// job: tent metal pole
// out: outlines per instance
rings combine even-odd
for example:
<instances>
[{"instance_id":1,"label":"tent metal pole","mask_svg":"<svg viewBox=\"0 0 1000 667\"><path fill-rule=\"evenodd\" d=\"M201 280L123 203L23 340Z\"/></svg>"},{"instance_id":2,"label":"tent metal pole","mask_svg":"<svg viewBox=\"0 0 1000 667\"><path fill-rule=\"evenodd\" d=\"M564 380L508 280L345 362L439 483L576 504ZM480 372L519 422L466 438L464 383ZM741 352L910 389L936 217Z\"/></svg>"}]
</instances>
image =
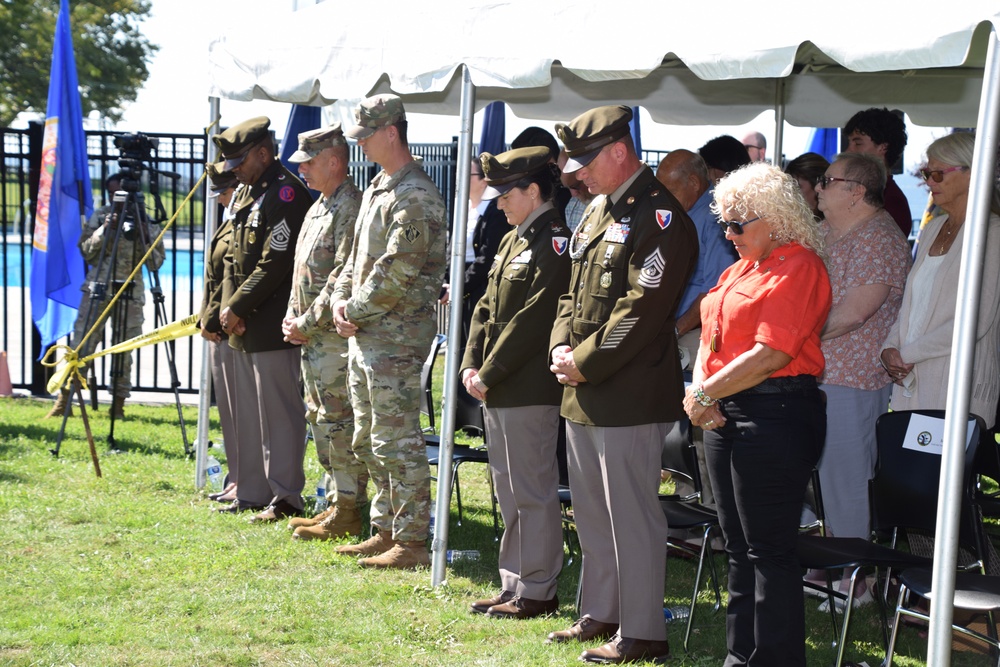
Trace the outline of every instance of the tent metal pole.
<instances>
[{"instance_id":1,"label":"tent metal pole","mask_svg":"<svg viewBox=\"0 0 1000 667\"><path fill-rule=\"evenodd\" d=\"M201 354L201 373L199 390L198 417L195 446L195 488L202 489L206 482L205 476L207 456L212 379L208 349L208 342L202 339ZM217 206L209 205L206 199L205 214L205 227L203 239L205 267L210 262L211 240L217 225ZM209 121L206 130L206 135L210 135L215 122L220 113L220 99L216 97L209 97L210 108ZM218 150L214 143L208 142L206 146L208 161L214 163ZM227 465L234 464L227 461Z\"/></svg>"},{"instance_id":2,"label":"tent metal pole","mask_svg":"<svg viewBox=\"0 0 1000 667\"><path fill-rule=\"evenodd\" d=\"M983 268L995 170L1000 108L1000 51L997 47L997 34L994 30L989 41L983 79L969 197L963 235L963 246L950 365L940 483L941 497L937 515L932 586L935 594L931 608L927 664L944 667L951 664L953 602L954 596L966 431L969 408Z\"/></svg>"},{"instance_id":3,"label":"tent metal pole","mask_svg":"<svg viewBox=\"0 0 1000 667\"><path fill-rule=\"evenodd\" d=\"M456 413L456 391L459 387L458 377L461 358L462 297L464 290L466 231L468 220L468 206L470 183L470 165L472 157L472 137L475 108L475 90L467 65L462 65L460 126L457 165L457 182L454 206L454 223L451 235L449 324L443 387L443 399L435 511L435 532L431 547L432 563L432 586L436 587L446 580L446 557L450 511L452 476L452 466Z\"/></svg>"},{"instance_id":4,"label":"tent metal pole","mask_svg":"<svg viewBox=\"0 0 1000 667\"><path fill-rule=\"evenodd\" d=\"M785 79L777 79L775 89L775 138L773 152L772 164L783 169L783 163L782 159L783 151L783 134L785 119Z\"/></svg>"}]
</instances>

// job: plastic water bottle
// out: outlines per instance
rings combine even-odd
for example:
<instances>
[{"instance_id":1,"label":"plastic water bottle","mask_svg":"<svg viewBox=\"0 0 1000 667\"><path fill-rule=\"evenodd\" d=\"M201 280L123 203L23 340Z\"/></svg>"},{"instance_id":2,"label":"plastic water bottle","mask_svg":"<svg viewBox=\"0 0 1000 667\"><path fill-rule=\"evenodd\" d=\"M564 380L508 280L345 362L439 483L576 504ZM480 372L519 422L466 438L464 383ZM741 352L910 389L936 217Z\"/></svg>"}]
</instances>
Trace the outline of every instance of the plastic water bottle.
<instances>
[{"instance_id":1,"label":"plastic water bottle","mask_svg":"<svg viewBox=\"0 0 1000 667\"><path fill-rule=\"evenodd\" d=\"M222 484L223 476L220 462L213 456L209 455L206 462L206 468L205 472L209 482L212 492L218 493L222 490Z\"/></svg>"},{"instance_id":2,"label":"plastic water bottle","mask_svg":"<svg viewBox=\"0 0 1000 667\"><path fill-rule=\"evenodd\" d=\"M477 550L448 550L446 553L447 563L453 563L463 561L478 561L480 557L480 552Z\"/></svg>"},{"instance_id":3,"label":"plastic water bottle","mask_svg":"<svg viewBox=\"0 0 1000 667\"><path fill-rule=\"evenodd\" d=\"M326 483L325 485L326 476L322 475L317 484L314 509L314 513L318 514L326 510L328 506L328 501L325 494L326 490Z\"/></svg>"},{"instance_id":4,"label":"plastic water bottle","mask_svg":"<svg viewBox=\"0 0 1000 667\"><path fill-rule=\"evenodd\" d=\"M675 621L686 621L689 615L689 608L682 606L676 606L674 607L664 607L663 611L666 624Z\"/></svg>"}]
</instances>

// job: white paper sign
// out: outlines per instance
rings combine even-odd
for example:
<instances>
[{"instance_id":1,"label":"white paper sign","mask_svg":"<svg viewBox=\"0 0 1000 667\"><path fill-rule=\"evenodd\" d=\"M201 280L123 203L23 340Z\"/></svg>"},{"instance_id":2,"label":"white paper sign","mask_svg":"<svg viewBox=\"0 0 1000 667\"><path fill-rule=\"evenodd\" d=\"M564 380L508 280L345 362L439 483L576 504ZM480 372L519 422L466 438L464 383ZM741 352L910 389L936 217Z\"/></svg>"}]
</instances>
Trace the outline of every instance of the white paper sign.
<instances>
[{"instance_id":1,"label":"white paper sign","mask_svg":"<svg viewBox=\"0 0 1000 667\"><path fill-rule=\"evenodd\" d=\"M910 419L904 439L904 448L929 454L941 456L943 449L943 436L945 420L940 418L931 417L917 414L912 414ZM965 448L967 449L971 441L975 424L974 420L969 420L967 428Z\"/></svg>"}]
</instances>

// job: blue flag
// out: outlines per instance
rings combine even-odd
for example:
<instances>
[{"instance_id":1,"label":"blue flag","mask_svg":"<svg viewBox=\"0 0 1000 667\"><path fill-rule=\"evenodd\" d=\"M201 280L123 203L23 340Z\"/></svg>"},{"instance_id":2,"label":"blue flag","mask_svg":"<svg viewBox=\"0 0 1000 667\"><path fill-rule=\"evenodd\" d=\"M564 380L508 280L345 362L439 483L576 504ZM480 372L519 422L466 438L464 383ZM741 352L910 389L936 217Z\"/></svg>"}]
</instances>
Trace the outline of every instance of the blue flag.
<instances>
[{"instance_id":1,"label":"blue flag","mask_svg":"<svg viewBox=\"0 0 1000 667\"><path fill-rule=\"evenodd\" d=\"M93 199L87 162L86 143L70 25L69 0L61 0L54 39L33 243L30 281L32 318L40 333L43 351L59 338L72 331L81 297L81 289L85 276L85 266L77 246L83 223L93 211Z\"/></svg>"}]
</instances>

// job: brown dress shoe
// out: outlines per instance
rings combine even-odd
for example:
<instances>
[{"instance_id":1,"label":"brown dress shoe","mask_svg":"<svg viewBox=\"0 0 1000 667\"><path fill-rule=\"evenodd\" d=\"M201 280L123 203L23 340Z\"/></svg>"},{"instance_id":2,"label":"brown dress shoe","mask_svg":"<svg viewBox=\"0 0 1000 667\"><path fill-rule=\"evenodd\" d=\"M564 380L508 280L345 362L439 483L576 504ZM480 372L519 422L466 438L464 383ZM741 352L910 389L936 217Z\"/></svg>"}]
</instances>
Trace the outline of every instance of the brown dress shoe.
<instances>
[{"instance_id":1,"label":"brown dress shoe","mask_svg":"<svg viewBox=\"0 0 1000 667\"><path fill-rule=\"evenodd\" d=\"M249 519L248 523L271 523L276 522L291 516L297 516L301 514L300 509L283 500L279 501L270 505L260 512Z\"/></svg>"},{"instance_id":2,"label":"brown dress shoe","mask_svg":"<svg viewBox=\"0 0 1000 667\"><path fill-rule=\"evenodd\" d=\"M634 639L623 637L614 637L611 641L597 648L584 650L579 658L586 662L605 664L616 664L638 662L650 662L659 664L667 661L670 657L669 644L667 640L650 640Z\"/></svg>"},{"instance_id":3,"label":"brown dress shoe","mask_svg":"<svg viewBox=\"0 0 1000 667\"><path fill-rule=\"evenodd\" d=\"M515 597L515 592L503 590L497 595L491 598L478 600L474 602L470 605L471 611L474 613L486 614L490 607L508 602Z\"/></svg>"},{"instance_id":4,"label":"brown dress shoe","mask_svg":"<svg viewBox=\"0 0 1000 667\"><path fill-rule=\"evenodd\" d=\"M618 624L607 623L596 620L586 614L574 623L568 630L556 631L549 634L546 643L559 643L573 641L588 642L594 640L607 640L614 636L618 629Z\"/></svg>"},{"instance_id":5,"label":"brown dress shoe","mask_svg":"<svg viewBox=\"0 0 1000 667\"><path fill-rule=\"evenodd\" d=\"M547 600L536 600L518 596L507 602L490 607L487 612L487 616L499 618L527 619L550 614L557 611L559 604L557 596Z\"/></svg>"}]
</instances>

